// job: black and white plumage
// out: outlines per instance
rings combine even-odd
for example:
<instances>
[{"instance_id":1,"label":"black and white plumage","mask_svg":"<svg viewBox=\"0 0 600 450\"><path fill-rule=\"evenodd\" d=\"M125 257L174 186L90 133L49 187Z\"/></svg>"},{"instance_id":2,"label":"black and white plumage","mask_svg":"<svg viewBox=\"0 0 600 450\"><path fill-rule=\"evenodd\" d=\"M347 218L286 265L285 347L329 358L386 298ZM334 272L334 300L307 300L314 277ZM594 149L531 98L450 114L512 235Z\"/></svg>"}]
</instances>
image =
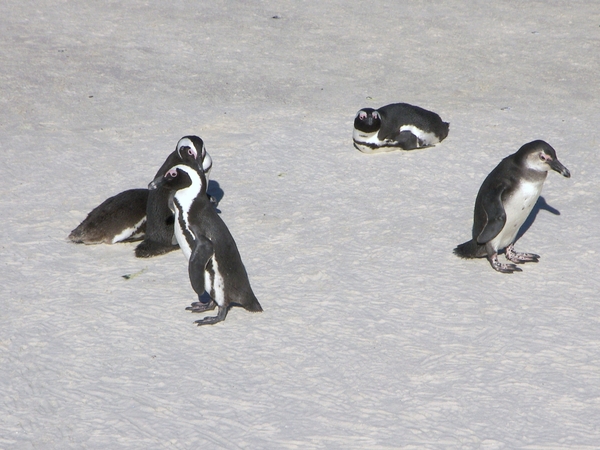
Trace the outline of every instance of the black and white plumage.
<instances>
[{"instance_id":1,"label":"black and white plumage","mask_svg":"<svg viewBox=\"0 0 600 450\"><path fill-rule=\"evenodd\" d=\"M409 150L433 146L445 139L449 131L449 123L443 122L439 115L434 112L426 110L420 107L404 103L397 103L384 106L376 110L371 108L363 108L355 116L353 136L354 146L363 153L376 153L392 151L399 148Z\"/></svg>"},{"instance_id":2,"label":"black and white plumage","mask_svg":"<svg viewBox=\"0 0 600 450\"><path fill-rule=\"evenodd\" d=\"M168 204L170 194L169 190L159 187L149 192L146 210L146 230L144 240L135 248L136 257L148 257L160 255L177 249L178 245L174 239L173 214ZM182 161L182 157L190 152L199 156L197 164L204 172L207 179L212 167L212 160L206 149L203 141L200 137L191 135L182 137L178 142L176 148L167 158L155 175L155 178L164 175L167 170Z\"/></svg>"},{"instance_id":3,"label":"black and white plumage","mask_svg":"<svg viewBox=\"0 0 600 450\"><path fill-rule=\"evenodd\" d=\"M145 239L136 250L136 254L141 257L158 255L179 248L174 241L173 228L173 216L168 206L168 192L150 192L147 188L127 190L109 198L91 211L82 223L70 233L69 238L72 242L90 244L126 242ZM185 136L179 140L175 150L169 156L161 168L155 176L162 175L169 168L181 160L181 154L191 148L198 154L202 156L201 165L207 176L212 166L212 160L206 151L203 140L196 136Z\"/></svg>"},{"instance_id":4,"label":"black and white plumage","mask_svg":"<svg viewBox=\"0 0 600 450\"><path fill-rule=\"evenodd\" d=\"M175 216L175 234L177 241L188 261L188 273L193 288L199 299L186 309L195 312L204 312L218 307L217 316L209 316L195 322L199 325L212 324L223 321L232 305L239 305L251 312L261 312L262 308L253 292L236 244L228 229L211 204L206 194L207 181L202 170L197 167L192 156L184 155L183 161L169 168L161 177L157 177L149 186L150 190L163 189L170 193L169 204ZM211 299L208 303L202 302L201 297L204 292L208 293Z\"/></svg>"},{"instance_id":5,"label":"black and white plumage","mask_svg":"<svg viewBox=\"0 0 600 450\"><path fill-rule=\"evenodd\" d=\"M94 244L104 243L109 244L139 240L144 235L146 223L146 207L149 191L145 189L130 189L109 198L92 210L81 224L70 233L69 239L75 243Z\"/></svg>"},{"instance_id":6,"label":"black and white plumage","mask_svg":"<svg viewBox=\"0 0 600 450\"><path fill-rule=\"evenodd\" d=\"M522 270L514 264L506 264L498 262L498 252L504 248L506 258L513 263L538 262L539 255L528 253L518 253L514 251L514 242L521 227L526 220L540 196L548 171L553 170L568 178L571 172L557 159L555 150L545 141L537 140L524 145L515 153L503 159L498 165L486 178L481 186L476 199L474 210L474 220L471 240L459 245L454 249L454 253L461 258L473 258L486 257L495 270L506 273Z\"/></svg>"}]
</instances>

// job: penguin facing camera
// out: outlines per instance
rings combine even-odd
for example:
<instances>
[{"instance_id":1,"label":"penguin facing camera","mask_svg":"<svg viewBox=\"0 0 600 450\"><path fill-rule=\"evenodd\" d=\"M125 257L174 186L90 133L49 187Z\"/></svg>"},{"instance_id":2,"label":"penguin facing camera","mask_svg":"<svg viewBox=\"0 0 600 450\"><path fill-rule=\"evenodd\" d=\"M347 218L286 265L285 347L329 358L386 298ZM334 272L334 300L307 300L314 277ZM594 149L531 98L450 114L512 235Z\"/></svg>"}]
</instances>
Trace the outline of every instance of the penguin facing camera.
<instances>
[{"instance_id":1,"label":"penguin facing camera","mask_svg":"<svg viewBox=\"0 0 600 450\"><path fill-rule=\"evenodd\" d=\"M449 131L449 123L442 121L439 115L431 111L405 103L396 103L384 106L376 110L372 108L364 108L358 111L354 121L353 140L355 148L364 153L374 153L387 152L398 149L410 150L434 146L446 138Z\"/></svg>"},{"instance_id":2,"label":"penguin facing camera","mask_svg":"<svg viewBox=\"0 0 600 450\"><path fill-rule=\"evenodd\" d=\"M253 292L236 244L230 232L211 204L206 194L207 181L204 172L198 166L192 153L183 153L181 162L169 168L149 184L150 191L161 189L169 194L169 206L174 214L174 227L176 239L188 261L188 272L191 284L199 299L186 309L195 313L205 312L218 308L217 316L208 316L195 322L199 325L215 324L224 320L231 306L238 305L252 312L261 312L262 308ZM210 302L203 302L201 298L205 291L210 297Z\"/></svg>"},{"instance_id":3,"label":"penguin facing camera","mask_svg":"<svg viewBox=\"0 0 600 450\"><path fill-rule=\"evenodd\" d=\"M540 256L532 253L519 253L514 251L514 243L520 228L524 223L538 200L545 180L549 171L553 170L568 178L571 172L557 159L556 151L545 141L537 140L524 145L515 153L503 159L484 180L477 195L474 210L474 220L471 240L459 245L454 249L454 253L461 258L475 258L486 257L496 272L511 273L522 270L516 264L539 261ZM506 258L514 264L500 263L498 259L498 252L504 248Z\"/></svg>"}]
</instances>

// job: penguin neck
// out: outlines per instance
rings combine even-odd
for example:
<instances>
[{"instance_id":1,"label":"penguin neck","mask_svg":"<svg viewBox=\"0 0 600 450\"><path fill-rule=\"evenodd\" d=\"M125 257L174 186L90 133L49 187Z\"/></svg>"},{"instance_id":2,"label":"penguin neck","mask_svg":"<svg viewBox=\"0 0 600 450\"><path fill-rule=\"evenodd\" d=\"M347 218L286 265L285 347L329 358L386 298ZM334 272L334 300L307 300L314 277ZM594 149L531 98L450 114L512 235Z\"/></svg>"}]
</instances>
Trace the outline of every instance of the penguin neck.
<instances>
[{"instance_id":1,"label":"penguin neck","mask_svg":"<svg viewBox=\"0 0 600 450\"><path fill-rule=\"evenodd\" d=\"M185 189L181 189L176 192L173 198L176 205L180 213L185 214L189 213L191 206L196 198L200 195L201 189L197 189L197 187L193 184Z\"/></svg>"},{"instance_id":2,"label":"penguin neck","mask_svg":"<svg viewBox=\"0 0 600 450\"><path fill-rule=\"evenodd\" d=\"M530 182L543 184L547 177L548 173L547 171L540 171L528 166L523 175L523 178Z\"/></svg>"}]
</instances>

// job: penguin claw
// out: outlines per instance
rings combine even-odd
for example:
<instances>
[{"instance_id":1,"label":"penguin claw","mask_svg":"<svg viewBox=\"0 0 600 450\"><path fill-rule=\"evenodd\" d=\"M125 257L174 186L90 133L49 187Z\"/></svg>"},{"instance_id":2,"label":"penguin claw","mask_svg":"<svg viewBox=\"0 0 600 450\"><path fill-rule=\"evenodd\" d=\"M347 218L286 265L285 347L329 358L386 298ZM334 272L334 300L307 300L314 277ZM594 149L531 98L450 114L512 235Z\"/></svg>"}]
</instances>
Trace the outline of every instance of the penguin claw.
<instances>
[{"instance_id":1,"label":"penguin claw","mask_svg":"<svg viewBox=\"0 0 600 450\"><path fill-rule=\"evenodd\" d=\"M497 254L487 257L493 269L499 272L504 273L522 272L522 269L515 265L516 264L511 264L501 263L498 261Z\"/></svg>"},{"instance_id":2,"label":"penguin claw","mask_svg":"<svg viewBox=\"0 0 600 450\"><path fill-rule=\"evenodd\" d=\"M505 255L508 260L515 263L520 264L527 262L539 262L540 256L536 254L530 253L521 253L514 251L514 247L511 243L505 250Z\"/></svg>"},{"instance_id":3,"label":"penguin claw","mask_svg":"<svg viewBox=\"0 0 600 450\"><path fill-rule=\"evenodd\" d=\"M503 273L507 273L522 272L522 269L517 266L513 264L500 264L497 266L493 266L494 269L499 272Z\"/></svg>"},{"instance_id":4,"label":"penguin claw","mask_svg":"<svg viewBox=\"0 0 600 450\"><path fill-rule=\"evenodd\" d=\"M540 256L536 254L530 253L524 253L510 252L505 255L507 259L517 264L521 264L527 262L539 262Z\"/></svg>"},{"instance_id":5,"label":"penguin claw","mask_svg":"<svg viewBox=\"0 0 600 450\"><path fill-rule=\"evenodd\" d=\"M218 312L216 316L208 316L194 322L199 326L204 325L211 325L222 321L226 318L228 311L228 307L219 307ZM217 304L213 300L211 303Z\"/></svg>"},{"instance_id":6,"label":"penguin claw","mask_svg":"<svg viewBox=\"0 0 600 450\"><path fill-rule=\"evenodd\" d=\"M194 322L195 324L196 322L197 326L207 325L211 325L222 321L224 319L219 318L218 314L217 316L211 316L198 320Z\"/></svg>"},{"instance_id":7,"label":"penguin claw","mask_svg":"<svg viewBox=\"0 0 600 450\"><path fill-rule=\"evenodd\" d=\"M193 313L199 313L213 310L217 306L215 301L211 300L211 301L207 303L197 302L192 302L191 306L184 308L187 310L192 312Z\"/></svg>"}]
</instances>

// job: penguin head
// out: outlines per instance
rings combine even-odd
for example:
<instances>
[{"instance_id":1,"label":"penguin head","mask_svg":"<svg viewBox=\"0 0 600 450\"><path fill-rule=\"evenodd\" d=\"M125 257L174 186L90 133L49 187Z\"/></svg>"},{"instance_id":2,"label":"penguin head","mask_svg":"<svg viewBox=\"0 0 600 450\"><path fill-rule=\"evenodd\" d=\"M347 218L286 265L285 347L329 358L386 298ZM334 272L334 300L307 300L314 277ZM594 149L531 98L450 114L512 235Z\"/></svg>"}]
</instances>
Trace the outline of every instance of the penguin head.
<instances>
[{"instance_id":1,"label":"penguin head","mask_svg":"<svg viewBox=\"0 0 600 450\"><path fill-rule=\"evenodd\" d=\"M173 192L190 189L194 192L194 196L201 193L205 195L200 197L205 197L206 189L206 180L204 172L188 165L182 164L178 164L167 171L163 176L156 179L149 184L148 189L153 190L162 187Z\"/></svg>"},{"instance_id":2,"label":"penguin head","mask_svg":"<svg viewBox=\"0 0 600 450\"><path fill-rule=\"evenodd\" d=\"M570 172L558 159L555 150L546 142L541 140L537 140L522 146L517 153L517 155L523 162L526 167L537 172L546 172L553 170L568 178L570 177Z\"/></svg>"},{"instance_id":3,"label":"penguin head","mask_svg":"<svg viewBox=\"0 0 600 450\"><path fill-rule=\"evenodd\" d=\"M189 135L181 138L178 142L176 147L176 151L179 157L183 160L185 155L192 156L199 168L201 168L207 176L212 168L212 159L207 152L203 141L200 137L193 135Z\"/></svg>"},{"instance_id":4,"label":"penguin head","mask_svg":"<svg viewBox=\"0 0 600 450\"><path fill-rule=\"evenodd\" d=\"M378 111L371 108L364 108L357 112L354 123L354 128L362 132L368 133L372 133L378 131L381 126L381 117Z\"/></svg>"}]
</instances>

